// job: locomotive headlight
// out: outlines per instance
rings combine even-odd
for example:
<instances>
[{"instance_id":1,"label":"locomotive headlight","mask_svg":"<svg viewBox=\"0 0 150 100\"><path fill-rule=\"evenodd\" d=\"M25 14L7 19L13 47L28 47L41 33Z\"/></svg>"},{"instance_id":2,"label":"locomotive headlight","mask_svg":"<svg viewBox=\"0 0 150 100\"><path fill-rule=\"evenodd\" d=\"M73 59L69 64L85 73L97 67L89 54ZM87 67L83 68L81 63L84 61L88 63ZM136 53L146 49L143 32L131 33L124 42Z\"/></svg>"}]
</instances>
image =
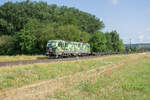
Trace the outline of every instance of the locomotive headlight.
<instances>
[{"instance_id":1,"label":"locomotive headlight","mask_svg":"<svg viewBox=\"0 0 150 100\"><path fill-rule=\"evenodd\" d=\"M52 51L52 48L49 48L49 51Z\"/></svg>"}]
</instances>

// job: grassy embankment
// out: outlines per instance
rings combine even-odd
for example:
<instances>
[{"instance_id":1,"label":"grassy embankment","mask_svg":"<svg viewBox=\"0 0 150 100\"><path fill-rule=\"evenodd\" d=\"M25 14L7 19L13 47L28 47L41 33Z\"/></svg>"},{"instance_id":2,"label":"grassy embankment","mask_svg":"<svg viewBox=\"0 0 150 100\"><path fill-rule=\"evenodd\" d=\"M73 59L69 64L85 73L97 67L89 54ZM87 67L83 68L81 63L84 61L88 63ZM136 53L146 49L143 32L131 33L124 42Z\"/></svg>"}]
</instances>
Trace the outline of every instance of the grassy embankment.
<instances>
[{"instance_id":1,"label":"grassy embankment","mask_svg":"<svg viewBox=\"0 0 150 100\"><path fill-rule=\"evenodd\" d=\"M51 100L150 100L150 92L149 94L150 88L150 54L148 53L144 55L140 54L127 55L123 56L116 56L100 58L77 61L60 62L48 64L28 65L22 67L18 66L13 68L0 68L0 77L1 81L0 83L1 91L0 95L1 99L5 98L10 99L14 98L17 99L24 99L24 100L28 99ZM22 86L19 90L14 88ZM31 83L35 83L31 85L26 85ZM56 79L56 77L60 77L60 79ZM45 80L51 80L48 82ZM69 77L62 77L67 76Z\"/></svg>"},{"instance_id":2,"label":"grassy embankment","mask_svg":"<svg viewBox=\"0 0 150 100\"><path fill-rule=\"evenodd\" d=\"M107 100L150 100L150 53L149 55L142 56L137 59L136 60L127 62L120 67L114 70L109 70L106 72L104 74L93 77L84 81L81 81L71 88L65 90L59 90L55 92L55 96L51 96L49 93L46 97L46 98L50 98L52 97L63 100Z\"/></svg>"},{"instance_id":3,"label":"grassy embankment","mask_svg":"<svg viewBox=\"0 0 150 100\"><path fill-rule=\"evenodd\" d=\"M43 55L35 55L31 56L25 55L18 55L16 56L0 56L0 62L7 62L14 61L27 60L35 60L45 58L47 58Z\"/></svg>"},{"instance_id":4,"label":"grassy embankment","mask_svg":"<svg viewBox=\"0 0 150 100\"><path fill-rule=\"evenodd\" d=\"M0 91L4 90L8 88L15 87L19 87L28 84L33 83L40 80L52 79L58 77L66 75L73 74L77 72L79 72L92 69L92 68L101 67L101 66L113 63L117 63L125 58L127 58L127 56L114 56L116 57L111 56L111 57L98 58L85 60L80 60L65 62L55 62L51 63L39 64L23 65L12 67L8 67L0 68Z\"/></svg>"}]
</instances>

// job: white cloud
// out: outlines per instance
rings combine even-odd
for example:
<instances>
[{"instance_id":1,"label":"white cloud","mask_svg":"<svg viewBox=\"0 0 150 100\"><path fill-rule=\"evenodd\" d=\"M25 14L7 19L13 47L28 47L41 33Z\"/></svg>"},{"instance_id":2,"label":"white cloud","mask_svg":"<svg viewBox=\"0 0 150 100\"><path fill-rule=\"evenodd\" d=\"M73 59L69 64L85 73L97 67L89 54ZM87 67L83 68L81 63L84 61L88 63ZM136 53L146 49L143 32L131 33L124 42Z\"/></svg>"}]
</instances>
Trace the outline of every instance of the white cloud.
<instances>
[{"instance_id":1,"label":"white cloud","mask_svg":"<svg viewBox=\"0 0 150 100\"><path fill-rule=\"evenodd\" d=\"M138 39L138 42L144 42L144 40L145 36L143 35L139 35L137 39Z\"/></svg>"},{"instance_id":2,"label":"white cloud","mask_svg":"<svg viewBox=\"0 0 150 100\"><path fill-rule=\"evenodd\" d=\"M110 0L113 5L116 5L118 2L118 0Z\"/></svg>"},{"instance_id":3,"label":"white cloud","mask_svg":"<svg viewBox=\"0 0 150 100\"><path fill-rule=\"evenodd\" d=\"M130 39L132 39L132 43L150 43L150 28L146 28L143 32L140 32L135 34L131 34L125 37L126 36L122 37L124 41L124 43L129 44L130 42L129 38Z\"/></svg>"},{"instance_id":4,"label":"white cloud","mask_svg":"<svg viewBox=\"0 0 150 100\"><path fill-rule=\"evenodd\" d=\"M136 40L134 41L137 43L150 43L150 27L148 28L146 28L143 32L139 32L136 34L134 34L136 35L131 38Z\"/></svg>"},{"instance_id":5,"label":"white cloud","mask_svg":"<svg viewBox=\"0 0 150 100\"><path fill-rule=\"evenodd\" d=\"M145 29L143 29L145 30L137 33L141 34L145 34L150 33L150 27Z\"/></svg>"},{"instance_id":6,"label":"white cloud","mask_svg":"<svg viewBox=\"0 0 150 100\"><path fill-rule=\"evenodd\" d=\"M150 28L148 28L147 27L146 32L150 32Z\"/></svg>"}]
</instances>

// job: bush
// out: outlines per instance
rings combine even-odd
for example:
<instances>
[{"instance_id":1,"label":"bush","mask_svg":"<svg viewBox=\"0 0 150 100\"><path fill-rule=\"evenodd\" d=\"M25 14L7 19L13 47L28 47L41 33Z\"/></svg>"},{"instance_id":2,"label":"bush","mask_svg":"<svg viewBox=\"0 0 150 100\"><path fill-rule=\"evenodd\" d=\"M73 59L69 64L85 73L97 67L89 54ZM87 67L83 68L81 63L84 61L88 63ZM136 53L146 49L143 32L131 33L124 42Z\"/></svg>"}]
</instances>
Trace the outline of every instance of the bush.
<instances>
[{"instance_id":1,"label":"bush","mask_svg":"<svg viewBox=\"0 0 150 100\"><path fill-rule=\"evenodd\" d=\"M90 42L91 48L93 52L106 52L107 49L106 42L107 41L105 35L101 32L97 32L93 34L90 40Z\"/></svg>"},{"instance_id":2,"label":"bush","mask_svg":"<svg viewBox=\"0 0 150 100\"><path fill-rule=\"evenodd\" d=\"M0 37L0 55L4 55L8 54L9 55L14 54L15 41L13 37L11 36L4 35Z\"/></svg>"}]
</instances>

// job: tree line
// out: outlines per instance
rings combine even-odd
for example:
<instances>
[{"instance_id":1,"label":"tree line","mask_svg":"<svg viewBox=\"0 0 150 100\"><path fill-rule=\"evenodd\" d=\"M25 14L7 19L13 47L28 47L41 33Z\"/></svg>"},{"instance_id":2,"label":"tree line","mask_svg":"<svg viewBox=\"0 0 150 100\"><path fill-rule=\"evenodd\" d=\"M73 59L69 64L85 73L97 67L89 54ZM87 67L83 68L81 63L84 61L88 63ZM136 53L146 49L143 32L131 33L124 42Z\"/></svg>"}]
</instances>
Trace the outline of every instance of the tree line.
<instances>
[{"instance_id":1,"label":"tree line","mask_svg":"<svg viewBox=\"0 0 150 100\"><path fill-rule=\"evenodd\" d=\"M46 45L48 41L48 40L55 39L60 39L68 41L84 42L88 42L91 46L91 50L94 52L122 52L124 49L124 45L117 32L115 31L104 33L100 31L104 28L104 23L94 15L81 11L75 8L71 8L64 6L50 5L45 2L31 2L28 0L26 1L18 2L12 3L14 2L8 2L0 6L0 55L4 55L25 54L40 54L45 53Z\"/></svg>"}]
</instances>

